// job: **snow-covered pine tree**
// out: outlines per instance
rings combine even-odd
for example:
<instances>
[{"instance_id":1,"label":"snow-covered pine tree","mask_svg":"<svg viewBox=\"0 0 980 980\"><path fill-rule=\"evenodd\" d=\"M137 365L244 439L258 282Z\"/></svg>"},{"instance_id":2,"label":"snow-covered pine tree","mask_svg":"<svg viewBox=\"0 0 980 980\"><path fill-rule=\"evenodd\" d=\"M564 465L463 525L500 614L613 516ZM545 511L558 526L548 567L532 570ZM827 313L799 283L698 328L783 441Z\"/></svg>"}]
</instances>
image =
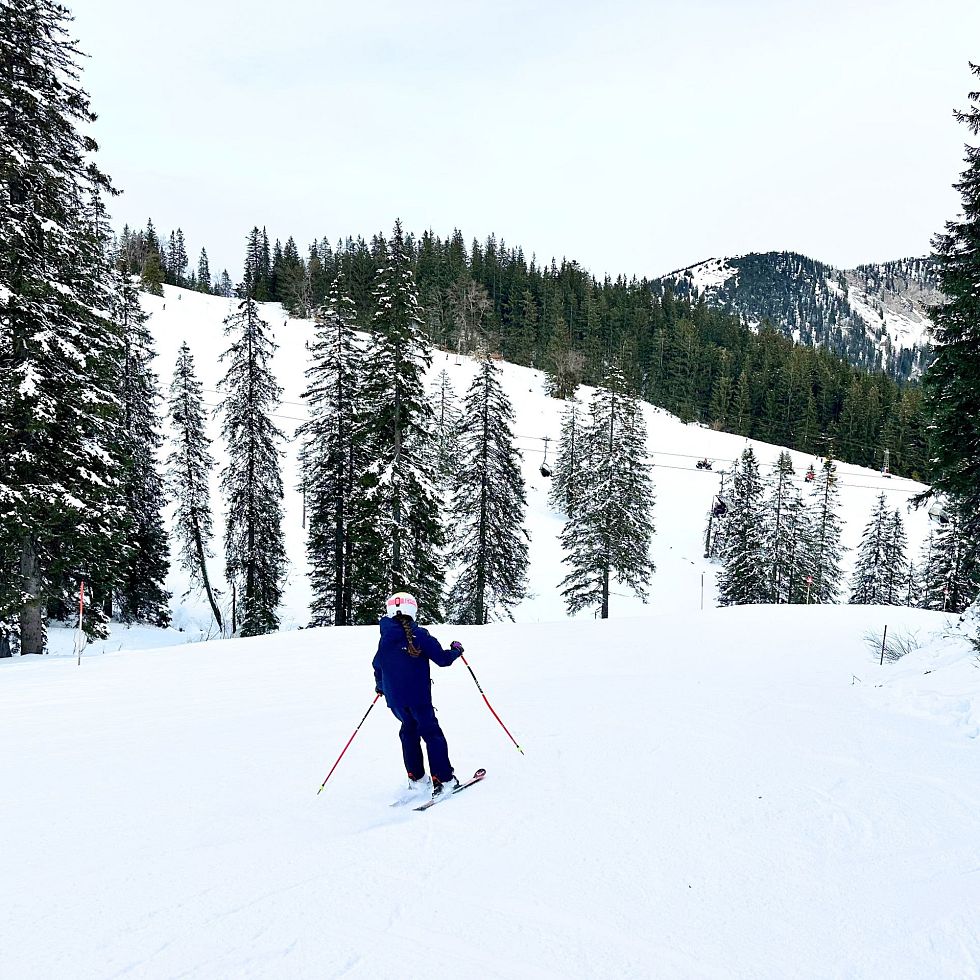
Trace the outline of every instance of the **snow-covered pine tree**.
<instances>
[{"instance_id":1,"label":"snow-covered pine tree","mask_svg":"<svg viewBox=\"0 0 980 980\"><path fill-rule=\"evenodd\" d=\"M380 265L373 295L374 314L365 359L366 368L362 388L366 413L362 441L371 462L361 478L352 529L359 542L355 557L353 615L354 623L375 622L389 594L403 590L414 593L428 621L441 621L445 575L442 552L444 537L435 467L437 455L433 410L423 383L432 358L425 340L410 249L405 240L400 222L396 222L390 243L377 242Z\"/></svg>"},{"instance_id":2,"label":"snow-covered pine tree","mask_svg":"<svg viewBox=\"0 0 980 980\"><path fill-rule=\"evenodd\" d=\"M733 468L730 488L727 520L728 525L722 572L719 578L719 601L721 605L752 604L772 602L772 572L769 564L766 544L767 538L764 487L755 453L751 446L747 446Z\"/></svg>"},{"instance_id":3,"label":"snow-covered pine tree","mask_svg":"<svg viewBox=\"0 0 980 980\"><path fill-rule=\"evenodd\" d=\"M612 578L633 590L642 600L647 600L649 581L656 569L649 552L654 529L652 514L654 496L648 460L645 424L639 402L627 392L624 375L616 365L610 367L590 406L591 421L583 440L589 465L581 472L581 493L560 537L571 570L561 583L562 594L571 615L590 606L598 609L602 618L608 618Z\"/></svg>"},{"instance_id":4,"label":"snow-covered pine tree","mask_svg":"<svg viewBox=\"0 0 980 980\"><path fill-rule=\"evenodd\" d=\"M167 485L176 502L174 531L178 544L179 565L187 572L191 586L204 589L219 630L223 630L223 621L215 592L211 584L206 560L211 557L210 542L213 532L213 520L211 511L209 481L214 462L210 452L210 440L206 434L206 415L203 403L203 390L195 370L193 355L185 341L180 348L169 392L168 408L172 424L172 446L167 462Z\"/></svg>"},{"instance_id":5,"label":"snow-covered pine tree","mask_svg":"<svg viewBox=\"0 0 980 980\"><path fill-rule=\"evenodd\" d=\"M123 337L125 358L120 394L123 410L121 449L124 459L123 487L127 510L125 526L126 546L115 589L119 604L119 616L125 622L141 621L164 627L170 623L169 594L163 586L169 570L169 544L162 514L165 504L164 483L157 464L157 451L162 443L158 406L160 398L158 377L150 364L155 355L153 339L146 326L148 315L141 309L138 284L127 275L120 277L113 313Z\"/></svg>"},{"instance_id":6,"label":"snow-covered pine tree","mask_svg":"<svg viewBox=\"0 0 980 980\"><path fill-rule=\"evenodd\" d=\"M581 474L586 462L583 458L584 450L584 430L585 422L580 402L573 396L562 415L560 435L549 495L549 502L555 510L570 517L575 507L575 502L580 491L579 485Z\"/></svg>"},{"instance_id":7,"label":"snow-covered pine tree","mask_svg":"<svg viewBox=\"0 0 980 980\"><path fill-rule=\"evenodd\" d=\"M223 432L229 459L221 474L222 491L227 505L224 541L227 579L237 588L237 627L242 637L277 631L279 624L278 611L287 564L282 531L283 497L279 445L284 436L271 419L282 392L271 371L270 361L276 346L253 298L251 277L248 272L240 290L242 298L236 310L225 319L225 334L233 339L230 347L220 358L229 365L218 387L224 395L220 405Z\"/></svg>"},{"instance_id":8,"label":"snow-covered pine tree","mask_svg":"<svg viewBox=\"0 0 980 980\"><path fill-rule=\"evenodd\" d=\"M980 386L976 383L980 366L980 226L980 146L965 145L966 168L954 188L961 196L960 212L933 241L934 259L938 266L939 289L947 300L931 309L935 355L924 377L924 386L932 416L932 487L950 498L958 513L955 520L956 538L968 537L974 551L980 541ZM970 109L953 113L976 136L980 135L980 91L969 92ZM971 73L980 77L980 64L970 64ZM944 527L942 536L949 541L952 531ZM927 584L933 590L938 583L933 580ZM954 553L960 546L958 539L954 544ZM961 597L952 605L961 606Z\"/></svg>"},{"instance_id":9,"label":"snow-covered pine tree","mask_svg":"<svg viewBox=\"0 0 980 980\"><path fill-rule=\"evenodd\" d=\"M460 466L459 430L461 414L448 372L443 368L435 379L431 391L434 414L434 433L436 441L436 475L440 482L440 487L445 491L452 492Z\"/></svg>"},{"instance_id":10,"label":"snow-covered pine tree","mask_svg":"<svg viewBox=\"0 0 980 980\"><path fill-rule=\"evenodd\" d=\"M853 604L887 604L886 585L889 543L892 519L889 513L885 495L882 491L877 500L869 520L864 529L858 550L849 602Z\"/></svg>"},{"instance_id":11,"label":"snow-covered pine tree","mask_svg":"<svg viewBox=\"0 0 980 980\"><path fill-rule=\"evenodd\" d=\"M513 618L512 609L527 593L528 541L524 525L526 497L520 454L513 444L514 410L499 381L500 370L489 356L484 356L464 401L460 433L460 468L451 511L454 528L454 555L460 571L448 598L449 618L456 623L483 624L492 619Z\"/></svg>"},{"instance_id":12,"label":"snow-covered pine tree","mask_svg":"<svg viewBox=\"0 0 980 980\"><path fill-rule=\"evenodd\" d=\"M783 591L778 601L790 603L807 603L807 578L812 578L812 568L808 565L810 551L811 529L807 518L806 507L801 490L796 484L791 484L785 505L785 520L788 542L788 549L785 554L785 565L786 573L782 581Z\"/></svg>"},{"instance_id":13,"label":"snow-covered pine tree","mask_svg":"<svg viewBox=\"0 0 980 980\"><path fill-rule=\"evenodd\" d=\"M921 605L922 586L919 568L910 560L907 564L903 574L902 593L902 600L901 604L910 607L917 607Z\"/></svg>"},{"instance_id":14,"label":"snow-covered pine tree","mask_svg":"<svg viewBox=\"0 0 980 980\"><path fill-rule=\"evenodd\" d=\"M798 528L797 523L793 518L793 502L797 492L793 482L794 470L790 454L784 450L779 455L770 480L770 489L766 505L769 516L764 525L765 533L764 548L770 573L770 596L767 601L774 603L788 602L796 549Z\"/></svg>"},{"instance_id":15,"label":"snow-covered pine tree","mask_svg":"<svg viewBox=\"0 0 980 980\"><path fill-rule=\"evenodd\" d=\"M359 390L362 347L355 333L355 312L342 268L338 269L326 303L315 312L315 335L306 372L307 386L302 395L309 407L309 419L296 430L301 442L299 458L302 467L308 526L307 547L312 593L310 626L347 625L352 623L354 540L350 530L356 481L366 463L358 434L362 421Z\"/></svg>"},{"instance_id":16,"label":"snow-covered pine tree","mask_svg":"<svg viewBox=\"0 0 980 980\"><path fill-rule=\"evenodd\" d=\"M883 581L884 596L883 601L888 604L895 605L912 604L906 600L910 589L910 566L908 560L908 540L900 511L896 508L888 518Z\"/></svg>"},{"instance_id":17,"label":"snow-covered pine tree","mask_svg":"<svg viewBox=\"0 0 980 980\"><path fill-rule=\"evenodd\" d=\"M935 585L940 577L936 544L936 529L930 527L929 533L923 543L920 555L919 572L919 589L917 607L925 609L934 609L933 605L937 592ZM943 595L941 586L937 593ZM942 603L938 608L942 609Z\"/></svg>"},{"instance_id":18,"label":"snow-covered pine tree","mask_svg":"<svg viewBox=\"0 0 980 980\"><path fill-rule=\"evenodd\" d=\"M120 492L119 403L115 396L122 355L119 331L106 313L112 306L114 281L108 257L102 195L112 192L109 182L92 161L95 142L82 131L95 119L79 79L79 53L67 31L69 14L61 4L44 0L0 1L0 99L4 119L0 141L0 391L0 624L15 621L21 653L34 655L45 650L47 612L71 609L82 577L104 599L115 581L117 556L121 549L123 509ZM101 605L90 604L86 628L94 632L103 618Z\"/></svg>"},{"instance_id":19,"label":"snow-covered pine tree","mask_svg":"<svg viewBox=\"0 0 980 980\"><path fill-rule=\"evenodd\" d=\"M980 572L975 549L963 530L967 521L959 507L947 506L946 511L946 521L931 533L928 544L930 548L923 566L923 608L958 613L965 611L975 598L980 587Z\"/></svg>"},{"instance_id":20,"label":"snow-covered pine tree","mask_svg":"<svg viewBox=\"0 0 980 980\"><path fill-rule=\"evenodd\" d=\"M842 529L836 468L832 460L827 458L810 484L810 495L807 508L807 517L810 527L808 539L809 550L804 561L810 579L807 602L833 603L838 600L841 588L841 565L844 549L841 542Z\"/></svg>"}]
</instances>

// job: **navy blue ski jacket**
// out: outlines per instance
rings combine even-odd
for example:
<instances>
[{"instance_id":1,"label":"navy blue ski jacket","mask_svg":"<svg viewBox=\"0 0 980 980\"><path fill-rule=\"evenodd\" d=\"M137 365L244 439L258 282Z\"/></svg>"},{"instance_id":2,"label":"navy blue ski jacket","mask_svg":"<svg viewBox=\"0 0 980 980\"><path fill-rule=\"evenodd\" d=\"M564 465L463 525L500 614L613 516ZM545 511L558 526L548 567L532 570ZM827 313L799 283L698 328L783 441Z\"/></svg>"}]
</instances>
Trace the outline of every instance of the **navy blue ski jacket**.
<instances>
[{"instance_id":1,"label":"navy blue ski jacket","mask_svg":"<svg viewBox=\"0 0 980 980\"><path fill-rule=\"evenodd\" d=\"M379 624L381 636L377 652L373 661L376 688L383 693L389 706L431 705L430 660L440 666L450 666L461 654L454 650L443 650L439 641L424 628L412 623L413 641L422 653L417 657L413 657L408 653L407 640L402 625L392 617L382 617Z\"/></svg>"}]
</instances>

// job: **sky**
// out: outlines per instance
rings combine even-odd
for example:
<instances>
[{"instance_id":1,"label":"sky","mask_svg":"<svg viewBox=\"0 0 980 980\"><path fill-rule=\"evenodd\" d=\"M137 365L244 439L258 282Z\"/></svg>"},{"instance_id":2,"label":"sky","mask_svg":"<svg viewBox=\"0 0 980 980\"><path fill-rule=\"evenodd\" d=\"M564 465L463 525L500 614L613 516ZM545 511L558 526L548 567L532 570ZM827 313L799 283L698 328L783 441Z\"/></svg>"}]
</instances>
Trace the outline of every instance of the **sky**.
<instances>
[{"instance_id":1,"label":"sky","mask_svg":"<svg viewBox=\"0 0 980 980\"><path fill-rule=\"evenodd\" d=\"M294 237L303 253L312 240L388 232L398 216L407 230L484 239L491 233L543 261L573 257L596 275L656 276L710 257L790 249L840 267L928 253L930 239L959 209L955 183L969 132L952 118L977 84L967 62L980 60L980 5L975 0L778 2L774 0L661 0L433 2L302 0L179 0L135 7L122 0L76 0L74 31L87 58L82 79L91 96L101 164L124 194L111 203L115 224L183 229L193 265L205 245L214 273L226 266L237 282L249 228L265 225L272 240Z\"/></svg>"}]
</instances>

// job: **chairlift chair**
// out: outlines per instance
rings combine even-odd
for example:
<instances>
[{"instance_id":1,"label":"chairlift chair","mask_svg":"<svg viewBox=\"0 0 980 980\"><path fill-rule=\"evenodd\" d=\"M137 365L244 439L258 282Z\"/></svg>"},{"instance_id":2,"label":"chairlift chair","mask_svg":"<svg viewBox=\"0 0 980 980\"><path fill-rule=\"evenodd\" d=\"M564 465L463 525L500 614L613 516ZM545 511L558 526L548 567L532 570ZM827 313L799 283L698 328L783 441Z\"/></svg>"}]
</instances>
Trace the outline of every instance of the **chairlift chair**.
<instances>
[{"instance_id":1,"label":"chairlift chair","mask_svg":"<svg viewBox=\"0 0 980 980\"><path fill-rule=\"evenodd\" d=\"M543 441L545 445L544 453L544 457L539 468L542 477L549 478L552 476L552 471L547 463L548 445L551 438L546 436Z\"/></svg>"}]
</instances>

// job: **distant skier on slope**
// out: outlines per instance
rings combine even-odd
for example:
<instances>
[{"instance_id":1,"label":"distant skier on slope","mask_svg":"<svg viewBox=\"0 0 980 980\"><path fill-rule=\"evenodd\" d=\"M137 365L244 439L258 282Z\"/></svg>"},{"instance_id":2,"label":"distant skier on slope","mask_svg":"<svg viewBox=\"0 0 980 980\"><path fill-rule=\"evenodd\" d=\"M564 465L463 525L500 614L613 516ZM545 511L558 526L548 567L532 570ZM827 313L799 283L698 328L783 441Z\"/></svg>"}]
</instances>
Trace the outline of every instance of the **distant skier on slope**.
<instances>
[{"instance_id":1,"label":"distant skier on slope","mask_svg":"<svg viewBox=\"0 0 980 980\"><path fill-rule=\"evenodd\" d=\"M420 740L426 743L433 798L454 790L460 785L449 759L447 741L436 718L431 696L430 660L441 666L449 666L464 652L461 644L455 640L445 652L439 641L416 623L417 601L412 595L402 592L391 595L386 604L387 615L380 620L381 639L373 663L377 693L384 696L389 708L402 725L399 732L410 789L420 791L429 787Z\"/></svg>"}]
</instances>

